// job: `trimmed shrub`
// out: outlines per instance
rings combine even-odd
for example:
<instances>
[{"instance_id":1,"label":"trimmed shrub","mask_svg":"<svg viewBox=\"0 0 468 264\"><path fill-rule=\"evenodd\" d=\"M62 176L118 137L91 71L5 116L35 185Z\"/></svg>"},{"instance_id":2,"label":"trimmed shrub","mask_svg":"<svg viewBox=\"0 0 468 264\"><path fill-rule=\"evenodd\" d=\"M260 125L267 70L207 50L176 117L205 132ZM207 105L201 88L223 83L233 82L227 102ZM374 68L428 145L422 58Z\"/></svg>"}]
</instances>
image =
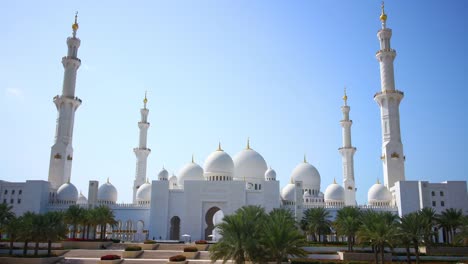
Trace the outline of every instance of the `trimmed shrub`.
<instances>
[{"instance_id":1,"label":"trimmed shrub","mask_svg":"<svg viewBox=\"0 0 468 264\"><path fill-rule=\"evenodd\" d=\"M169 259L169 261L174 262L178 262L187 260L186 259L186 257L182 255L174 255L176 256L171 256Z\"/></svg>"},{"instance_id":2,"label":"trimmed shrub","mask_svg":"<svg viewBox=\"0 0 468 264\"><path fill-rule=\"evenodd\" d=\"M190 247L184 247L184 252L198 252L198 248L193 246L188 246Z\"/></svg>"},{"instance_id":3,"label":"trimmed shrub","mask_svg":"<svg viewBox=\"0 0 468 264\"><path fill-rule=\"evenodd\" d=\"M112 239L110 240L114 243L120 243L121 240L119 239Z\"/></svg>"},{"instance_id":4,"label":"trimmed shrub","mask_svg":"<svg viewBox=\"0 0 468 264\"><path fill-rule=\"evenodd\" d=\"M143 249L139 246L129 246L125 248L125 251L140 251Z\"/></svg>"},{"instance_id":5,"label":"trimmed shrub","mask_svg":"<svg viewBox=\"0 0 468 264\"><path fill-rule=\"evenodd\" d=\"M146 240L145 239L144 244L156 244L157 242L153 240Z\"/></svg>"},{"instance_id":6,"label":"trimmed shrub","mask_svg":"<svg viewBox=\"0 0 468 264\"><path fill-rule=\"evenodd\" d=\"M103 260L115 260L120 259L122 258L118 255L104 255L103 257L102 255L100 259Z\"/></svg>"},{"instance_id":7,"label":"trimmed shrub","mask_svg":"<svg viewBox=\"0 0 468 264\"><path fill-rule=\"evenodd\" d=\"M196 239L195 244L207 244L207 241L205 240L197 240Z\"/></svg>"}]
</instances>

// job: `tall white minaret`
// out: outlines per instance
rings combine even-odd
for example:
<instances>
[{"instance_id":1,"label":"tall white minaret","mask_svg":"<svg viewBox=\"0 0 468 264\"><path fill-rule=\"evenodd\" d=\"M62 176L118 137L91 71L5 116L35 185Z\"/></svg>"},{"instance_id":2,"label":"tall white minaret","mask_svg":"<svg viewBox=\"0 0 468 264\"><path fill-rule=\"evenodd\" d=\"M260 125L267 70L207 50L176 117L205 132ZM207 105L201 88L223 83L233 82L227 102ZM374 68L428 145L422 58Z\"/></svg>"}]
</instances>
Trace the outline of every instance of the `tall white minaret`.
<instances>
[{"instance_id":1,"label":"tall white minaret","mask_svg":"<svg viewBox=\"0 0 468 264\"><path fill-rule=\"evenodd\" d=\"M147 97L145 92L145 97L143 101L145 106L140 110L141 116L141 121L137 123L140 130L139 137L139 148L134 148L134 152L136 156L137 161L136 162L136 170L134 183L133 190L133 203L136 203L136 193L138 189L142 184L146 182L147 158L151 151L147 146L147 132L150 125L147 121L149 111L146 107L147 101L148 103Z\"/></svg>"},{"instance_id":2,"label":"tall white minaret","mask_svg":"<svg viewBox=\"0 0 468 264\"><path fill-rule=\"evenodd\" d=\"M377 35L380 42L380 50L377 52L376 57L380 64L381 86L381 91L375 94L374 99L380 106L381 114L382 140L382 154L381 158L383 162L384 183L387 188L393 187L395 182L405 180L405 172L404 167L405 157L403 151L403 145L401 140L400 127L400 122L399 105L404 95L402 92L395 89L394 70L393 62L396 56L396 51L391 49L390 42L392 34L392 30L386 27L387 16L384 9L384 5L382 2L382 11L380 17L382 24L382 29L379 30Z\"/></svg>"},{"instance_id":3,"label":"tall white minaret","mask_svg":"<svg viewBox=\"0 0 468 264\"><path fill-rule=\"evenodd\" d=\"M56 106L58 113L55 138L55 142L51 149L49 172L48 180L51 184L52 188L56 189L71 179L71 172L73 156L73 151L72 142L74 122L75 112L81 103L81 100L75 96L75 91L77 71L81 64L81 60L77 56L78 49L80 45L80 39L76 37L76 33L79 27L77 21L77 12L75 16L75 21L72 27L72 36L67 38L68 54L62 58L62 62L64 69L64 77L62 95L55 96L53 100Z\"/></svg>"},{"instance_id":4,"label":"tall white minaret","mask_svg":"<svg viewBox=\"0 0 468 264\"><path fill-rule=\"evenodd\" d=\"M351 139L351 132L352 120L349 119L350 108L347 104L347 100L346 87L345 89L343 98L344 104L341 108L343 114L343 118L340 122L342 129L342 140L343 144L339 151L342 157L343 171L343 186L345 190L345 206L356 206L356 192L354 174L354 155L356 151L356 148L352 146Z\"/></svg>"}]
</instances>

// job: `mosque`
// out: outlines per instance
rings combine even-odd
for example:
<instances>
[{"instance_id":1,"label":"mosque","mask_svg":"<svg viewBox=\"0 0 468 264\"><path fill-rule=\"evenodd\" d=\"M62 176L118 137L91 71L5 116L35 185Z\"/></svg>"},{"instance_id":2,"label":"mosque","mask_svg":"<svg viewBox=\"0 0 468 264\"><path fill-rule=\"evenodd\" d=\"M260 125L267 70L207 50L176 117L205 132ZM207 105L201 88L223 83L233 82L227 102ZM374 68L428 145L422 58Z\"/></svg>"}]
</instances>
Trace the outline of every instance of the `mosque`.
<instances>
[{"instance_id":1,"label":"mosque","mask_svg":"<svg viewBox=\"0 0 468 264\"><path fill-rule=\"evenodd\" d=\"M352 144L350 111L345 90L341 109L343 116L340 122L342 129L342 147L338 150L342 158L343 177L341 186L335 181L322 192L320 172L304 158L292 171L289 183L281 189L274 170L268 166L264 158L247 143L245 148L232 157L222 149L221 145L207 157L203 167L193 161L180 169L178 175L170 175L164 167L159 173L157 179L150 182L147 177L147 158L151 151L147 144L148 118L149 112L146 95L141 110L141 119L138 123L139 133L139 146L133 150L136 156L136 173L133 185L133 202L128 204L117 203L118 191L109 180L101 184L97 181L90 179L87 197L77 191L72 182L71 171L73 159L73 149L72 144L75 113L82 101L75 95L76 73L81 64L78 54L81 40L77 37L78 25L76 15L71 36L67 38L68 54L62 58L64 77L62 94L53 98L58 114L55 142L51 149L48 180L28 180L24 182L12 182L0 181L0 201L11 205L18 216L28 211L40 213L63 210L74 204L88 208L101 205L105 205L112 209L119 224L109 228L108 237L119 238L124 240L141 241L149 237L172 240L182 240L184 235L190 235L192 240L201 239L216 240L218 234L214 228L224 215L228 215L245 205L259 205L269 211L275 208L289 208L297 219L301 219L303 212L309 208L324 207L334 216L339 209L345 206L357 206L364 209L387 211L402 215L427 207L433 208L438 212L451 208L461 209L468 215L467 181L449 181L438 183L405 180L405 158L400 132L399 105L405 94L395 88L393 61L397 53L390 45L392 30L386 26L387 16L382 5L381 29L376 33L381 47L375 55L380 65L381 90L375 94L374 98L381 110L383 183L377 182L368 191L368 204L357 205L353 157L357 149Z\"/></svg>"}]
</instances>

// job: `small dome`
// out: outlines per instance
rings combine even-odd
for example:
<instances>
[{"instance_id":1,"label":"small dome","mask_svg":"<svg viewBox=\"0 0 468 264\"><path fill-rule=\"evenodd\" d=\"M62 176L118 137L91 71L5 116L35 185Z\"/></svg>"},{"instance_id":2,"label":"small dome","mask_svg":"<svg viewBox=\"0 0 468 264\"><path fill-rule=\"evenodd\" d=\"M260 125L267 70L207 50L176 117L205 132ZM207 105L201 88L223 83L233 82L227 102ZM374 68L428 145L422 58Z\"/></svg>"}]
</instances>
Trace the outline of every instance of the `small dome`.
<instances>
[{"instance_id":1,"label":"small dome","mask_svg":"<svg viewBox=\"0 0 468 264\"><path fill-rule=\"evenodd\" d=\"M98 190L98 194L97 197L98 201L103 202L105 202L116 203L117 201L118 194L117 189L108 181L100 186Z\"/></svg>"},{"instance_id":2,"label":"small dome","mask_svg":"<svg viewBox=\"0 0 468 264\"><path fill-rule=\"evenodd\" d=\"M276 173L274 169L270 168L265 172L265 180L269 181L273 181L276 180Z\"/></svg>"},{"instance_id":3,"label":"small dome","mask_svg":"<svg viewBox=\"0 0 468 264\"><path fill-rule=\"evenodd\" d=\"M57 199L61 201L72 202L77 202L78 198L78 193L77 189L72 183L68 182L63 184L59 187L59 188L57 192Z\"/></svg>"},{"instance_id":4,"label":"small dome","mask_svg":"<svg viewBox=\"0 0 468 264\"><path fill-rule=\"evenodd\" d=\"M167 170L163 167L163 169L159 172L158 176L158 180L168 180L168 175L169 175Z\"/></svg>"},{"instance_id":5,"label":"small dome","mask_svg":"<svg viewBox=\"0 0 468 264\"><path fill-rule=\"evenodd\" d=\"M151 183L147 182L146 182L140 186L137 191L136 196L136 200L138 203L145 202L149 202L151 199Z\"/></svg>"},{"instance_id":6,"label":"small dome","mask_svg":"<svg viewBox=\"0 0 468 264\"><path fill-rule=\"evenodd\" d=\"M197 164L193 162L190 163L186 165L180 170L178 180L178 185L182 187L184 186L184 182L188 180L197 180L201 181L204 180L203 173L203 169Z\"/></svg>"},{"instance_id":7,"label":"small dome","mask_svg":"<svg viewBox=\"0 0 468 264\"><path fill-rule=\"evenodd\" d=\"M206 179L210 176L225 176L232 177L234 169L234 164L232 158L225 152L219 147L219 149L210 154L207 158L204 165L204 175Z\"/></svg>"},{"instance_id":8,"label":"small dome","mask_svg":"<svg viewBox=\"0 0 468 264\"><path fill-rule=\"evenodd\" d=\"M281 191L281 197L283 200L290 201L295 201L295 184L291 183L289 184L287 184Z\"/></svg>"},{"instance_id":9,"label":"small dome","mask_svg":"<svg viewBox=\"0 0 468 264\"><path fill-rule=\"evenodd\" d=\"M298 181L302 181L304 190L305 189L311 189L320 190L320 186L321 180L320 175L317 169L312 165L305 161L306 162L302 162L296 166L291 175L291 181L294 182Z\"/></svg>"},{"instance_id":10,"label":"small dome","mask_svg":"<svg viewBox=\"0 0 468 264\"><path fill-rule=\"evenodd\" d=\"M86 197L80 192L77 202L77 204L79 204L83 205L88 203L88 201Z\"/></svg>"},{"instance_id":11,"label":"small dome","mask_svg":"<svg viewBox=\"0 0 468 264\"><path fill-rule=\"evenodd\" d=\"M259 181L263 181L265 178L265 173L268 168L266 163L263 157L259 153L252 149L248 145L248 147L237 154L234 158L234 180Z\"/></svg>"},{"instance_id":12,"label":"small dome","mask_svg":"<svg viewBox=\"0 0 468 264\"><path fill-rule=\"evenodd\" d=\"M378 182L375 184L369 189L368 194L368 203L372 205L381 205L386 203L390 203L392 199L392 196L390 192L384 185L380 184L380 182Z\"/></svg>"},{"instance_id":13,"label":"small dome","mask_svg":"<svg viewBox=\"0 0 468 264\"><path fill-rule=\"evenodd\" d=\"M345 193L344 188L335 182L331 184L326 188L324 198L326 203L327 202L341 202L345 200Z\"/></svg>"},{"instance_id":14,"label":"small dome","mask_svg":"<svg viewBox=\"0 0 468 264\"><path fill-rule=\"evenodd\" d=\"M178 183L177 177L173 174L169 179L169 187L170 189L175 188L177 188L177 181Z\"/></svg>"}]
</instances>

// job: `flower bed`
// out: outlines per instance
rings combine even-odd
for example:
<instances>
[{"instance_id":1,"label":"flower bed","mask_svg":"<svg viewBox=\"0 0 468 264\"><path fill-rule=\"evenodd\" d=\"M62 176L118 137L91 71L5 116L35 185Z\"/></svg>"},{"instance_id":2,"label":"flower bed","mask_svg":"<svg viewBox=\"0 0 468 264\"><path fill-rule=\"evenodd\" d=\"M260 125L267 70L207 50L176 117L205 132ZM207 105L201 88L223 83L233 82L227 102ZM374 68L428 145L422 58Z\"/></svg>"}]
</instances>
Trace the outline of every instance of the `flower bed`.
<instances>
[{"instance_id":1,"label":"flower bed","mask_svg":"<svg viewBox=\"0 0 468 264\"><path fill-rule=\"evenodd\" d=\"M144 244L156 244L157 242L153 240L146 240L145 239Z\"/></svg>"},{"instance_id":2,"label":"flower bed","mask_svg":"<svg viewBox=\"0 0 468 264\"><path fill-rule=\"evenodd\" d=\"M184 247L183 251L186 252L198 252L198 248L193 246L187 246L189 247Z\"/></svg>"},{"instance_id":3,"label":"flower bed","mask_svg":"<svg viewBox=\"0 0 468 264\"><path fill-rule=\"evenodd\" d=\"M142 248L142 247L134 245L133 246L129 246L125 248L124 252L122 253L122 257L125 258L136 258L142 254L143 253Z\"/></svg>"},{"instance_id":4,"label":"flower bed","mask_svg":"<svg viewBox=\"0 0 468 264\"><path fill-rule=\"evenodd\" d=\"M171 256L169 259L170 262L177 262L186 261L186 257L183 255L174 255L176 256Z\"/></svg>"},{"instance_id":5,"label":"flower bed","mask_svg":"<svg viewBox=\"0 0 468 264\"><path fill-rule=\"evenodd\" d=\"M121 262L122 260L120 256L118 255L103 255L105 256L101 256L99 264L117 264Z\"/></svg>"},{"instance_id":6,"label":"flower bed","mask_svg":"<svg viewBox=\"0 0 468 264\"><path fill-rule=\"evenodd\" d=\"M207 244L209 243L205 240L197 240L196 239L195 244Z\"/></svg>"},{"instance_id":7,"label":"flower bed","mask_svg":"<svg viewBox=\"0 0 468 264\"><path fill-rule=\"evenodd\" d=\"M125 248L125 251L140 251L143 249L139 246L129 246Z\"/></svg>"}]
</instances>

